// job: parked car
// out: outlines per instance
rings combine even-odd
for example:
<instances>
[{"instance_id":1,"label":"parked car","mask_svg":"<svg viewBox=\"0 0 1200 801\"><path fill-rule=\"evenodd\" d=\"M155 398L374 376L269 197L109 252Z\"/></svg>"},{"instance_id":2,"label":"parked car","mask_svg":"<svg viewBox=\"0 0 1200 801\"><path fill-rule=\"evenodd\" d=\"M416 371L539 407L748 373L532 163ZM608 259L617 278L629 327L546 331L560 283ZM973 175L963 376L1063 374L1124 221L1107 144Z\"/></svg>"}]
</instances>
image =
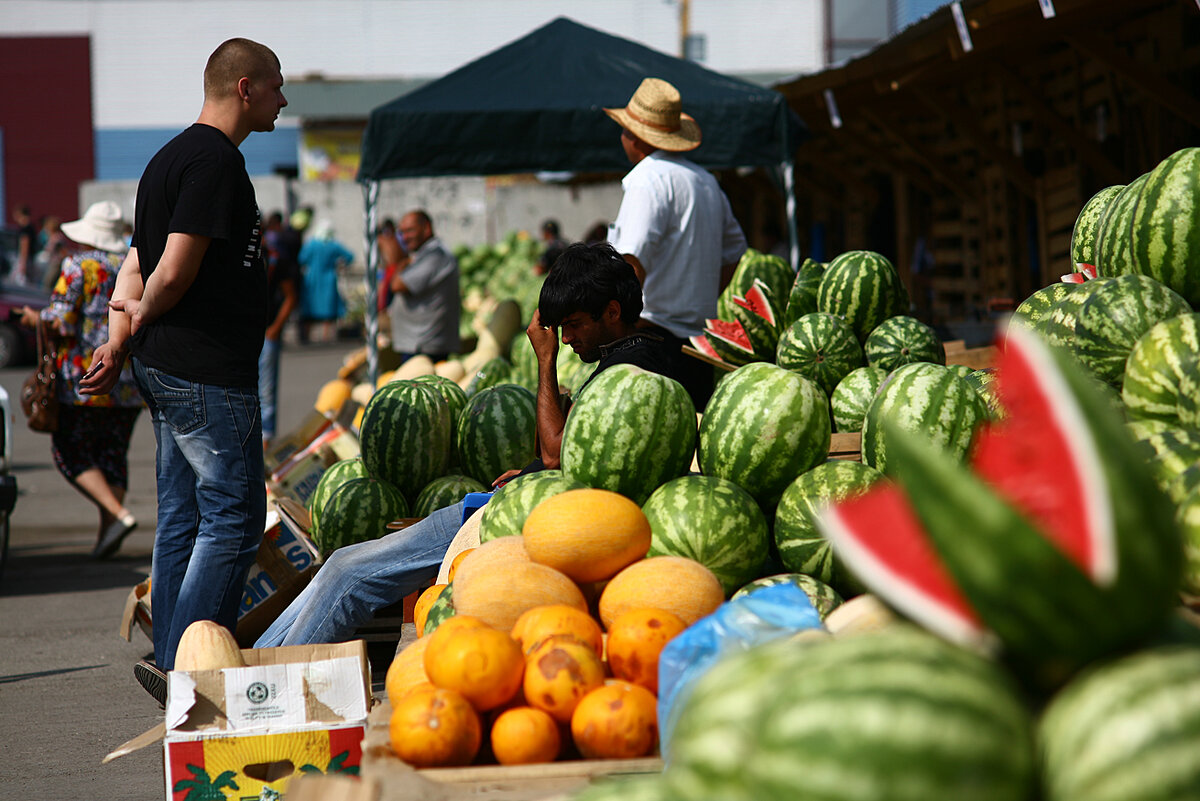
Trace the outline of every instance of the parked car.
<instances>
[{"instance_id":1,"label":"parked car","mask_svg":"<svg viewBox=\"0 0 1200 801\"><path fill-rule=\"evenodd\" d=\"M20 325L16 318L25 305L39 310L49 303L49 294L39 287L26 286L9 283L9 277L16 258L16 237L14 231L6 230L0 233L0 368L34 362L36 355L36 335L34 330Z\"/></svg>"}]
</instances>

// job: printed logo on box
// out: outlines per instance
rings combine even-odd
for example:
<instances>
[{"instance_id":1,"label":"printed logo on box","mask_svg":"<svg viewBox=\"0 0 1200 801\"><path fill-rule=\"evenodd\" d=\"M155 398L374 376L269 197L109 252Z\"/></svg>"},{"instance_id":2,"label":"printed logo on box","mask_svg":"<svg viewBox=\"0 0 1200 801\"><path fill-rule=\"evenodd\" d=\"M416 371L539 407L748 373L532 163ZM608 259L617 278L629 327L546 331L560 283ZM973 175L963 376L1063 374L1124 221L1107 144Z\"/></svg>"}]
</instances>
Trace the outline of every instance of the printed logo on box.
<instances>
[{"instance_id":1,"label":"printed logo on box","mask_svg":"<svg viewBox=\"0 0 1200 801\"><path fill-rule=\"evenodd\" d=\"M313 564L314 558L310 550L285 526L277 525L264 535L264 540L280 551L297 573L301 573ZM238 615L239 619L262 603L279 589L272 577L256 563L251 566L244 589Z\"/></svg>"}]
</instances>

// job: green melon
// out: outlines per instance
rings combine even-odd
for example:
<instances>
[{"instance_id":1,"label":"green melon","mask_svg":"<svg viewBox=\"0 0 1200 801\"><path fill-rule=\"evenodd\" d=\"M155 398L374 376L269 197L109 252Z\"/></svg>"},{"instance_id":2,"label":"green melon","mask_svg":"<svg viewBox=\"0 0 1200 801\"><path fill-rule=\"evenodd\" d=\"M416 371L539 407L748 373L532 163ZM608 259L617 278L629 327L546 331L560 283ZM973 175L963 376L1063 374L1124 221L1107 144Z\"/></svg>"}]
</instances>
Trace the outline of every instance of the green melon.
<instances>
[{"instance_id":1,"label":"green melon","mask_svg":"<svg viewBox=\"0 0 1200 801\"><path fill-rule=\"evenodd\" d=\"M867 409L887 377L887 371L880 368L867 366L854 369L839 382L830 396L830 403L835 432L860 432Z\"/></svg>"},{"instance_id":2,"label":"green melon","mask_svg":"<svg viewBox=\"0 0 1200 801\"><path fill-rule=\"evenodd\" d=\"M783 327L786 328L802 316L818 311L817 302L817 293L821 278L825 272L826 264L807 258L802 264L796 275L788 301L783 320Z\"/></svg>"},{"instance_id":3,"label":"green melon","mask_svg":"<svg viewBox=\"0 0 1200 801\"><path fill-rule=\"evenodd\" d=\"M505 536L520 535L527 517L541 501L565 491L586 488L583 483L567 477L560 470L552 469L517 476L496 491L480 513L479 539L481 543Z\"/></svg>"},{"instance_id":4,"label":"green melon","mask_svg":"<svg viewBox=\"0 0 1200 801\"><path fill-rule=\"evenodd\" d=\"M321 510L332 494L341 484L353 478L366 478L368 474L364 463L361 457L354 457L336 462L324 471L305 502L311 521L310 530L314 530L318 527Z\"/></svg>"},{"instance_id":5,"label":"green melon","mask_svg":"<svg viewBox=\"0 0 1200 801\"><path fill-rule=\"evenodd\" d=\"M718 297L717 316L724 320L734 320L733 299L736 295L743 297L754 285L755 280L762 281L770 295L775 309L780 310L784 309L794 282L794 274L789 264L779 256L763 253L748 248L739 261L729 283Z\"/></svg>"},{"instance_id":6,"label":"green melon","mask_svg":"<svg viewBox=\"0 0 1200 801\"><path fill-rule=\"evenodd\" d=\"M1035 328L1048 313L1050 309L1068 294L1079 288L1079 284L1059 282L1047 286L1035 291L1016 308L1009 320L1008 325L1017 325L1029 328Z\"/></svg>"},{"instance_id":7,"label":"green melon","mask_svg":"<svg viewBox=\"0 0 1200 801\"><path fill-rule=\"evenodd\" d=\"M419 494L413 508L413 516L423 518L435 511L455 504L463 500L465 495L472 492L486 492L489 488L474 479L463 475L448 475L432 480Z\"/></svg>"},{"instance_id":8,"label":"green melon","mask_svg":"<svg viewBox=\"0 0 1200 801\"><path fill-rule=\"evenodd\" d=\"M864 342L871 331L885 319L906 312L909 306L907 292L891 262L880 254L869 251L851 251L840 255L830 262L821 279L818 289L818 310L842 317L850 324L860 342Z\"/></svg>"},{"instance_id":9,"label":"green melon","mask_svg":"<svg viewBox=\"0 0 1200 801\"><path fill-rule=\"evenodd\" d=\"M446 619L455 616L455 610L453 606L453 581L444 587L428 610L422 636L427 636L433 633Z\"/></svg>"},{"instance_id":10,"label":"green melon","mask_svg":"<svg viewBox=\"0 0 1200 801\"><path fill-rule=\"evenodd\" d=\"M511 469L522 469L535 458L536 402L534 394L524 387L514 384L500 384L481 390L471 397L460 416L457 434L459 463L465 474L489 487L501 474Z\"/></svg>"},{"instance_id":11,"label":"green melon","mask_svg":"<svg viewBox=\"0 0 1200 801\"><path fill-rule=\"evenodd\" d=\"M1078 264L1096 265L1095 247L1100 223L1109 204L1125 186L1123 185L1113 185L1100 190L1085 203L1078 216L1072 230L1071 247L1071 258L1074 272L1079 272Z\"/></svg>"},{"instance_id":12,"label":"green melon","mask_svg":"<svg viewBox=\"0 0 1200 801\"><path fill-rule=\"evenodd\" d=\"M314 532L314 542L325 557L339 548L380 537L387 533L387 524L409 516L408 505L400 491L386 482L372 478L355 478L345 482L335 489L322 509L319 528Z\"/></svg>"},{"instance_id":13,"label":"green melon","mask_svg":"<svg viewBox=\"0 0 1200 801\"><path fill-rule=\"evenodd\" d=\"M505 357L497 356L485 363L470 380L465 388L465 395L470 398L485 389L507 383L511 383L510 378L512 371L512 365Z\"/></svg>"},{"instance_id":14,"label":"green melon","mask_svg":"<svg viewBox=\"0 0 1200 801\"><path fill-rule=\"evenodd\" d=\"M1200 367L1200 313L1181 315L1155 324L1135 343L1127 360L1125 374L1122 385L1122 399L1131 418L1157 419L1176 425L1180 424L1181 397L1185 386L1185 376L1196 372Z\"/></svg>"},{"instance_id":15,"label":"green melon","mask_svg":"<svg viewBox=\"0 0 1200 801\"><path fill-rule=\"evenodd\" d=\"M917 362L927 362L945 365L946 359L944 346L933 328L910 316L900 315L885 319L869 334L863 348L868 365L881 368L889 372L902 365Z\"/></svg>"},{"instance_id":16,"label":"green melon","mask_svg":"<svg viewBox=\"0 0 1200 801\"><path fill-rule=\"evenodd\" d=\"M411 380L432 386L444 397L449 406L451 418L452 436L462 410L467 404L467 394L456 382L446 377L437 375L425 375Z\"/></svg>"},{"instance_id":17,"label":"green melon","mask_svg":"<svg viewBox=\"0 0 1200 801\"><path fill-rule=\"evenodd\" d=\"M842 319L831 314L818 312L803 316L790 325L779 339L775 360L778 366L813 380L828 397L840 381L852 370L864 365L864 354L852 328Z\"/></svg>"},{"instance_id":18,"label":"green melon","mask_svg":"<svg viewBox=\"0 0 1200 801\"><path fill-rule=\"evenodd\" d=\"M1053 306L1037 324L1034 328L1048 343L1067 352L1073 352L1076 347L1076 325L1079 314L1084 304L1093 294L1112 282L1116 278L1109 277L1090 280L1078 285L1076 290L1066 295Z\"/></svg>"},{"instance_id":19,"label":"green melon","mask_svg":"<svg viewBox=\"0 0 1200 801\"><path fill-rule=\"evenodd\" d=\"M1194 306L1200 303L1200 224L1196 219L1200 212L1200 148L1190 147L1178 151L1165 159L1149 173L1141 190L1139 202L1133 212L1130 228L1131 271L1152 277L1174 290Z\"/></svg>"},{"instance_id":20,"label":"green melon","mask_svg":"<svg viewBox=\"0 0 1200 801\"><path fill-rule=\"evenodd\" d=\"M450 455L451 430L449 405L437 389L430 385L407 380L392 381L374 393L364 410L359 437L362 456L368 475L388 482L414 501L420 490L434 478L446 473Z\"/></svg>"},{"instance_id":21,"label":"green melon","mask_svg":"<svg viewBox=\"0 0 1200 801\"><path fill-rule=\"evenodd\" d=\"M832 610L843 603L843 597L830 586L812 576L801 573L785 573L763 577L750 582L737 590L730 600L745 597L763 588L789 583L803 591L823 621Z\"/></svg>"},{"instance_id":22,"label":"green melon","mask_svg":"<svg viewBox=\"0 0 1200 801\"><path fill-rule=\"evenodd\" d=\"M1132 227L1141 192L1149 177L1147 172L1129 183L1110 200L1099 224L1094 254L1097 259L1096 266L1098 275L1111 277L1134 272L1132 244Z\"/></svg>"}]
</instances>

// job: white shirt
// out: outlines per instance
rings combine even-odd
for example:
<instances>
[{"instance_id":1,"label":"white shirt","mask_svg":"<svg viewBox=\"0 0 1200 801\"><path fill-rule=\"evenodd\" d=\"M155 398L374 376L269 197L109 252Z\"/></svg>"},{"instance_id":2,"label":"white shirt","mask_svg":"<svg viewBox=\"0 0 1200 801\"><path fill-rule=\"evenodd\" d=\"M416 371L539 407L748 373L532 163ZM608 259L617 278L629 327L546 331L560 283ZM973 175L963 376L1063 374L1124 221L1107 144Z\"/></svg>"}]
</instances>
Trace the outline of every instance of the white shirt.
<instances>
[{"instance_id":1,"label":"white shirt","mask_svg":"<svg viewBox=\"0 0 1200 801\"><path fill-rule=\"evenodd\" d=\"M610 228L609 241L619 253L636 255L645 270L643 318L667 329L680 338L702 334L705 319L715 317L722 265L736 263L747 247L746 240L714 176L676 153L658 150L641 160L623 179L624 197L615 222Z\"/></svg>"}]
</instances>

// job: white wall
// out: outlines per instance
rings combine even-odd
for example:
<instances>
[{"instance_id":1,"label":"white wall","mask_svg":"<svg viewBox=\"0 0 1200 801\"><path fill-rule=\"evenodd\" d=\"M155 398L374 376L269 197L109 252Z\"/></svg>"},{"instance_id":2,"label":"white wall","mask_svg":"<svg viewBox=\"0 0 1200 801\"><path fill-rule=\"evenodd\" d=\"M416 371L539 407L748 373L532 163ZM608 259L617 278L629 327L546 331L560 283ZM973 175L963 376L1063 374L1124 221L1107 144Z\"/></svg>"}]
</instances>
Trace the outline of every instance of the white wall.
<instances>
[{"instance_id":1,"label":"white wall","mask_svg":"<svg viewBox=\"0 0 1200 801\"><path fill-rule=\"evenodd\" d=\"M280 56L286 79L319 72L331 77L436 77L453 70L561 16L675 55L679 46L679 3L664 0L307 0L3 0L0 4L0 36L91 35L92 41L94 124L97 128L180 127L194 120L202 101L201 75L207 55L224 39L241 35L269 44ZM819 68L822 55L822 0L691 0L691 32L707 35L707 66L720 72L808 72Z\"/></svg>"}]
</instances>

